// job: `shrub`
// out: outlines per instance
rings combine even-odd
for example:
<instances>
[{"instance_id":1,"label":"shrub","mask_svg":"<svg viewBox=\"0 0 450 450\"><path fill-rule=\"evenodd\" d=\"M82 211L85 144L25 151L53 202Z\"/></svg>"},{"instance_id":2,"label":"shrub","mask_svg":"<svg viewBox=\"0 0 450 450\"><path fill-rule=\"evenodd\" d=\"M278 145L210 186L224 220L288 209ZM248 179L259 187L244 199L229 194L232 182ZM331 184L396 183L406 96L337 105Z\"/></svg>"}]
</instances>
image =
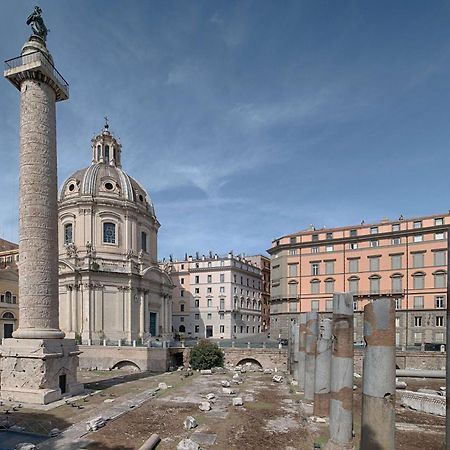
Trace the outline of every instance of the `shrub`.
<instances>
[{"instance_id":1,"label":"shrub","mask_svg":"<svg viewBox=\"0 0 450 450\"><path fill-rule=\"evenodd\" d=\"M200 340L198 345L192 348L190 352L190 363L193 369L198 370L210 369L213 367L223 367L223 362L224 356L223 351L219 348L217 344L207 340Z\"/></svg>"}]
</instances>

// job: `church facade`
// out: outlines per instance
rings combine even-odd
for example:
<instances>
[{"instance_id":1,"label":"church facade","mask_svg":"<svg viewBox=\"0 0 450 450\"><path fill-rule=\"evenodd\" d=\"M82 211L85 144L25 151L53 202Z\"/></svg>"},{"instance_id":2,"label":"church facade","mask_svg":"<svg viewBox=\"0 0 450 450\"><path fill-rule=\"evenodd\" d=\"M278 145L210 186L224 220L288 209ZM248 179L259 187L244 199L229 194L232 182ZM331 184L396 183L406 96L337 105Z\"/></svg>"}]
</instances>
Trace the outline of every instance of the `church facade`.
<instances>
[{"instance_id":1,"label":"church facade","mask_svg":"<svg viewBox=\"0 0 450 450\"><path fill-rule=\"evenodd\" d=\"M60 326L66 335L84 343L146 342L151 339L171 340L172 332L172 282L169 274L160 268L157 261L157 238L159 225L151 198L143 187L122 169L121 160L122 145L114 138L106 124L102 132L92 139L92 161L90 166L74 173L64 182L60 191L58 212L59 222L59 292Z\"/></svg>"}]
</instances>

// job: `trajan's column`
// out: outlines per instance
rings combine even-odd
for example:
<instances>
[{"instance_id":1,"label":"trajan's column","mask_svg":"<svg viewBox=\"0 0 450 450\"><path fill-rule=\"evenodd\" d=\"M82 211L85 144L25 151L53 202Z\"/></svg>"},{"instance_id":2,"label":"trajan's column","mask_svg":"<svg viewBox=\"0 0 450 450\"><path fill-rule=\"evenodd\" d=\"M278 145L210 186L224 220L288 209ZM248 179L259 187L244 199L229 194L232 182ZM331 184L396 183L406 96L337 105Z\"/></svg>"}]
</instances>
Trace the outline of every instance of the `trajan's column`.
<instances>
[{"instance_id":1,"label":"trajan's column","mask_svg":"<svg viewBox=\"0 0 450 450\"><path fill-rule=\"evenodd\" d=\"M64 339L64 334L59 328L58 294L57 189L56 117L56 102L68 99L68 84L55 68L52 57L46 46L47 29L43 21L40 8L36 7L26 22L32 27L33 34L24 45L19 57L7 61L4 75L20 92L20 163L19 276L19 327L10 339L6 339L1 349L1 398L20 402L46 404L59 399L64 395L77 394L83 389L77 382L78 350L74 340Z\"/></svg>"}]
</instances>

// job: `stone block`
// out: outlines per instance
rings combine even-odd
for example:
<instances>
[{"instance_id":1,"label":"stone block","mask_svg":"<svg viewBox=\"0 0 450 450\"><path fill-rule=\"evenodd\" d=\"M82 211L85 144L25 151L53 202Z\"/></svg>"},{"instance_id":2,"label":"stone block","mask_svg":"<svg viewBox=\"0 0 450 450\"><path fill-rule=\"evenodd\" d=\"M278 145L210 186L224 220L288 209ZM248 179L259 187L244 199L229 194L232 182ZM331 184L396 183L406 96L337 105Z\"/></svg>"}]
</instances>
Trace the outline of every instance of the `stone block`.
<instances>
[{"instance_id":1,"label":"stone block","mask_svg":"<svg viewBox=\"0 0 450 450\"><path fill-rule=\"evenodd\" d=\"M198 423L194 417L190 416L189 416L184 420L183 424L185 429L188 430L195 428L198 426Z\"/></svg>"},{"instance_id":2,"label":"stone block","mask_svg":"<svg viewBox=\"0 0 450 450\"><path fill-rule=\"evenodd\" d=\"M240 397L236 397L232 399L233 406L243 406L243 399Z\"/></svg>"},{"instance_id":3,"label":"stone block","mask_svg":"<svg viewBox=\"0 0 450 450\"><path fill-rule=\"evenodd\" d=\"M176 448L178 450L200 450L200 448L198 444L190 439L183 439L183 440L179 442Z\"/></svg>"},{"instance_id":4,"label":"stone block","mask_svg":"<svg viewBox=\"0 0 450 450\"><path fill-rule=\"evenodd\" d=\"M205 402L201 402L199 405L199 409L202 411L209 411L211 410L211 406L210 402L206 401Z\"/></svg>"},{"instance_id":5,"label":"stone block","mask_svg":"<svg viewBox=\"0 0 450 450\"><path fill-rule=\"evenodd\" d=\"M232 395L236 392L231 388L227 388L226 387L222 388L222 393L225 395Z\"/></svg>"}]
</instances>

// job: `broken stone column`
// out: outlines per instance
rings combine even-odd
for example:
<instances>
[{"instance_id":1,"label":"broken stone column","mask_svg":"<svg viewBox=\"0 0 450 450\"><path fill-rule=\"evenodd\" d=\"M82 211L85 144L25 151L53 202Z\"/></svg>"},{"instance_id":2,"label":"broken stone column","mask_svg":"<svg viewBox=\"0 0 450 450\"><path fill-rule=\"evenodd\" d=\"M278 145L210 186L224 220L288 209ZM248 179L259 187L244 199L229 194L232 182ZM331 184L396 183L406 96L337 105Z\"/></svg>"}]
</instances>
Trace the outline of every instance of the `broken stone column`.
<instances>
[{"instance_id":1,"label":"broken stone column","mask_svg":"<svg viewBox=\"0 0 450 450\"><path fill-rule=\"evenodd\" d=\"M298 386L299 390L304 391L305 381L305 372L306 350L306 313L300 313L299 318L299 338L298 353L297 374Z\"/></svg>"},{"instance_id":2,"label":"broken stone column","mask_svg":"<svg viewBox=\"0 0 450 450\"><path fill-rule=\"evenodd\" d=\"M352 440L353 422L353 358L354 354L353 347L353 295L349 293L335 293L333 297L333 335L331 369L331 385L330 406L329 425L330 439L325 449L342 449L353 448Z\"/></svg>"},{"instance_id":3,"label":"broken stone column","mask_svg":"<svg viewBox=\"0 0 450 450\"><path fill-rule=\"evenodd\" d=\"M306 314L306 347L305 370L305 374L304 393L305 399L314 400L315 371L316 346L317 344L318 320L318 312L310 312Z\"/></svg>"},{"instance_id":4,"label":"broken stone column","mask_svg":"<svg viewBox=\"0 0 450 450\"><path fill-rule=\"evenodd\" d=\"M317 342L317 347L315 373L314 413L314 415L323 417L329 415L330 388L331 382L331 354L332 320L325 318L320 322L319 329L319 334Z\"/></svg>"},{"instance_id":5,"label":"broken stone column","mask_svg":"<svg viewBox=\"0 0 450 450\"><path fill-rule=\"evenodd\" d=\"M299 353L298 349L299 339L299 329L298 325L294 322L292 330L293 334L292 339L293 354L292 359L292 368L291 373L294 379L298 382L298 365Z\"/></svg>"},{"instance_id":6,"label":"broken stone column","mask_svg":"<svg viewBox=\"0 0 450 450\"><path fill-rule=\"evenodd\" d=\"M390 298L380 298L364 306L364 337L366 344L363 366L363 374L361 436L361 449L381 448L385 450L395 450L395 391L396 387L395 378L395 310L394 300Z\"/></svg>"},{"instance_id":7,"label":"broken stone column","mask_svg":"<svg viewBox=\"0 0 450 450\"><path fill-rule=\"evenodd\" d=\"M68 99L68 85L53 65L53 60L43 39L33 35L24 45L19 57L6 62L5 76L20 92L20 145L19 164L20 168L19 187L19 251L20 255L19 268L19 327L13 334L13 338L6 339L1 350L1 397L20 402L45 404L59 399L64 394L77 394L83 389L76 379L79 352L74 340L64 339L64 334L59 327L58 270L57 164L56 141L56 102Z\"/></svg>"}]
</instances>

